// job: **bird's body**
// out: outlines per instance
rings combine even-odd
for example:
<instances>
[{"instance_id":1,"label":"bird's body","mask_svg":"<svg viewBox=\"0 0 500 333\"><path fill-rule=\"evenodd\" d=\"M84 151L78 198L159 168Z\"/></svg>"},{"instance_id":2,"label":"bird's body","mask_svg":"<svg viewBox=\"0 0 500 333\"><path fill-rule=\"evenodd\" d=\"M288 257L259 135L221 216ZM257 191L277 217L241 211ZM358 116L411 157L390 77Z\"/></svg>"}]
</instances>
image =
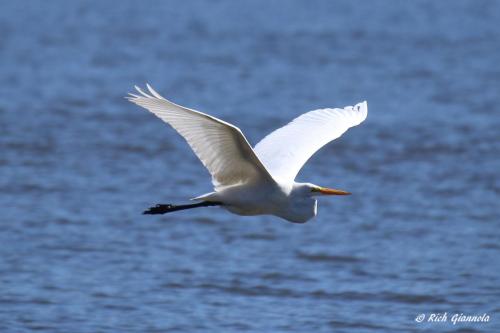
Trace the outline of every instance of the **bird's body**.
<instances>
[{"instance_id":1,"label":"bird's body","mask_svg":"<svg viewBox=\"0 0 500 333\"><path fill-rule=\"evenodd\" d=\"M293 183L291 187L286 184L273 183L267 183L261 184L257 183L253 184L238 185L225 188L218 191L212 192L194 199L212 202L223 202L226 209L235 214L247 216L260 215L275 215L295 223L303 223L315 216L317 211L317 201L313 198L302 193L305 186L310 184Z\"/></svg>"},{"instance_id":2,"label":"bird's body","mask_svg":"<svg viewBox=\"0 0 500 333\"><path fill-rule=\"evenodd\" d=\"M341 135L349 128L362 122L367 117L367 106L366 102L341 109L322 109L309 112L295 119L287 125L273 132L252 148L242 133L237 127L211 116L175 104L164 99L148 85L149 94L136 87L140 95L130 94L129 100L147 109L169 124L182 135L211 174L215 191L193 198L202 203L182 206L160 205L144 212L148 214L159 214L189 208L218 205L237 215L274 215L295 223L305 223L317 214L317 202L314 197L320 195L340 195L351 194L345 191L330 189L307 183L300 183L293 181L304 163L322 146Z\"/></svg>"}]
</instances>

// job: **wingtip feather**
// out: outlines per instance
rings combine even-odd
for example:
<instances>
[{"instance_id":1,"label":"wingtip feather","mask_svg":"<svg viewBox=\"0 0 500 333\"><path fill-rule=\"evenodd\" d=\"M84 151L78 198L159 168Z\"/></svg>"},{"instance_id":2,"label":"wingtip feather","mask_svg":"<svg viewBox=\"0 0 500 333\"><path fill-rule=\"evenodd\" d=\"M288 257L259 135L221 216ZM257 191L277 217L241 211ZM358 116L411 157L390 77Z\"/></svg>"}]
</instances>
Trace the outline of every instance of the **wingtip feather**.
<instances>
[{"instance_id":1,"label":"wingtip feather","mask_svg":"<svg viewBox=\"0 0 500 333\"><path fill-rule=\"evenodd\" d=\"M163 100L165 100L165 98L164 98L157 92L147 83L147 85L146 83L147 88L152 95L157 98Z\"/></svg>"},{"instance_id":2,"label":"wingtip feather","mask_svg":"<svg viewBox=\"0 0 500 333\"><path fill-rule=\"evenodd\" d=\"M137 91L142 95L147 98L151 98L153 97L144 92L141 88L136 85L134 86Z\"/></svg>"}]
</instances>

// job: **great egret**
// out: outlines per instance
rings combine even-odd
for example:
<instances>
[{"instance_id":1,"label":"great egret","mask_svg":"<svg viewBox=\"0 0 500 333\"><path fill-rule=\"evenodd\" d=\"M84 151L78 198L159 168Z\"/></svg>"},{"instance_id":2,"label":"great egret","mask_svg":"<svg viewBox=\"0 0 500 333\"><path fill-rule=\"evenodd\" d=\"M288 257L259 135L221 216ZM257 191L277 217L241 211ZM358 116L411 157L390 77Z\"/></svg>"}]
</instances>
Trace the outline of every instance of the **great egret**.
<instances>
[{"instance_id":1,"label":"great egret","mask_svg":"<svg viewBox=\"0 0 500 333\"><path fill-rule=\"evenodd\" d=\"M299 171L305 163L316 151L329 142L339 137L350 128L363 122L367 116L367 101L343 108L323 109L308 112L298 117L287 125L272 132L257 144L253 149L239 128L215 117L172 103L161 96L147 83L148 94L135 85L138 94L130 93L127 99L151 112L170 125L184 138L212 176L215 191L193 198L200 203L184 205L165 205L160 204L145 211L144 214L162 214L178 210L209 206L220 206L237 215L274 215L295 223L305 223L317 214L317 195L346 195L351 193L341 190L327 188L308 183L299 183L294 180Z\"/></svg>"}]
</instances>

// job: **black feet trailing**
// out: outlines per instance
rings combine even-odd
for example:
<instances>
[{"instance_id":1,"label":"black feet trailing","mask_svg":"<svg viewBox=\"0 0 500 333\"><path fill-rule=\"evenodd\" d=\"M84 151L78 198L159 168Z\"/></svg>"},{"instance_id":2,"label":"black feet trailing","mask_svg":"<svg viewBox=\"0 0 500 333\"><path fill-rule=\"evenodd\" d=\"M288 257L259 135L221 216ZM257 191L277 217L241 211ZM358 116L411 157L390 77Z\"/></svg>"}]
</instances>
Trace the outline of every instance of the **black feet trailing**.
<instances>
[{"instance_id":1,"label":"black feet trailing","mask_svg":"<svg viewBox=\"0 0 500 333\"><path fill-rule=\"evenodd\" d=\"M151 215L156 214L163 214L176 211L194 208L200 207L217 206L221 205L221 203L219 202L199 202L201 203L183 205L161 204L159 204L144 211L143 214Z\"/></svg>"},{"instance_id":2,"label":"black feet trailing","mask_svg":"<svg viewBox=\"0 0 500 333\"><path fill-rule=\"evenodd\" d=\"M157 206L151 207L143 212L143 214L164 214L172 211L172 209L176 206L169 204L158 204L156 205Z\"/></svg>"}]
</instances>

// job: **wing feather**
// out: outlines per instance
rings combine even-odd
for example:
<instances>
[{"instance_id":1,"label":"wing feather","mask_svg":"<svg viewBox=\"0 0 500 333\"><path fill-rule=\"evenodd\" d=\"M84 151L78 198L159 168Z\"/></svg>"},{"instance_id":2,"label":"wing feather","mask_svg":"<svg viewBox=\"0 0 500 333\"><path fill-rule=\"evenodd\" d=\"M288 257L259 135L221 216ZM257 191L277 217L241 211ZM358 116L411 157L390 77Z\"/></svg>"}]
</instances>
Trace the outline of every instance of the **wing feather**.
<instances>
[{"instance_id":1,"label":"wing feather","mask_svg":"<svg viewBox=\"0 0 500 333\"><path fill-rule=\"evenodd\" d=\"M367 115L367 103L366 101L353 106L348 106L342 109L338 108L332 109L323 109L311 111L296 118L284 127L278 129L271 133L259 142L254 148L255 152L266 168L276 181L287 182L293 182L299 171L311 156L318 150L329 142L339 137L351 127L358 125L366 119Z\"/></svg>"},{"instance_id":2,"label":"wing feather","mask_svg":"<svg viewBox=\"0 0 500 333\"><path fill-rule=\"evenodd\" d=\"M173 127L188 143L194 152L208 170L212 176L212 181L216 189L241 183L263 181L274 181L255 153L240 129L233 125L211 116L173 103L165 99L147 84L148 93L135 86L140 95L134 94L129 94L128 100L148 110Z\"/></svg>"}]
</instances>

